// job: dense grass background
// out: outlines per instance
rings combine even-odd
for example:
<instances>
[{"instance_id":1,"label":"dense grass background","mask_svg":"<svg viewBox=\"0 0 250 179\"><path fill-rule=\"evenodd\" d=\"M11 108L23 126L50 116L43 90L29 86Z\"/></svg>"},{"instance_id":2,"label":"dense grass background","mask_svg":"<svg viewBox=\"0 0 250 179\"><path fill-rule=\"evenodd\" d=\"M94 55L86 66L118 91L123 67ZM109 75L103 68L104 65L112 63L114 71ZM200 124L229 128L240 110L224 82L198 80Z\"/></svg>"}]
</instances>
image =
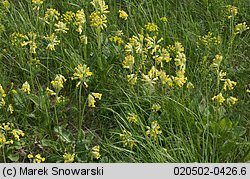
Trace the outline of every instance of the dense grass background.
<instances>
[{"instance_id":1,"label":"dense grass background","mask_svg":"<svg viewBox=\"0 0 250 179\"><path fill-rule=\"evenodd\" d=\"M101 44L101 53L98 47L96 30L90 25L89 15L95 10L88 0L45 0L39 11L32 10L32 0L10 1L9 8L4 8L1 0L0 29L1 34L0 47L0 83L7 94L5 107L0 108L0 122L12 122L18 128L24 131L23 143L17 147L1 144L0 162L7 162L15 161L24 162L32 162L26 155L39 153L46 158L45 162L63 162L65 153L75 154L74 162L246 162L250 161L249 129L250 95L245 91L250 88L250 30L234 36L231 29L237 24L243 22L250 25L250 5L249 0L143 0L106 0L110 12L107 15L107 28L102 31ZM127 71L121 67L125 56L123 47L110 42L109 38L119 30L124 32L123 38L126 43L131 36L145 31L145 26L149 21L158 25L159 29L157 36L164 38L162 45L166 46L171 45L178 40L184 46L187 59L186 75L189 81L194 84L195 89L179 88L149 88L138 82L134 87L130 86L126 79ZM75 12L83 8L87 19L85 33L88 37L88 43L85 47L79 40L79 34L72 28L65 34L59 34L58 38L61 42L54 52L47 52L46 47L46 42L42 37L51 34L54 29L42 21L46 8L55 8L62 14L69 10ZM216 75L211 71L210 66L216 54L221 54L223 58L220 69L227 72L227 78L237 82L235 89L226 93L239 98L238 102L232 106L218 106L210 99L218 93L216 85ZM10 36L14 32L25 34L29 32L35 32L37 36L36 42L38 47L35 55L41 62L35 66L28 63L30 56L28 47L12 46ZM46 93L46 87L51 87L50 82L54 79L56 74L63 74L67 79L63 89L59 93L65 97L65 102L58 106ZM76 83L69 78L73 76L75 66L81 63L87 65L93 73L88 83L89 87L80 91L75 87ZM160 125L162 132L155 141L146 135L146 126L150 126L155 119ZM102 100L98 101L95 108L83 107L90 92L98 92L103 94ZM202 44L199 37L207 34L211 31L215 37L220 36L221 44L209 46ZM124 147L119 135L125 129L130 132L136 144L132 149ZM238 13L233 20L228 19L227 5L232 5L238 7ZM100 144L101 159L97 160L91 156L91 148ZM140 121L136 124L128 122L127 117L129 112L136 113ZM31 94L27 94L20 90L24 81L28 81L31 87ZM119 9L128 12L128 21L121 20L118 15ZM153 104L158 104L162 107L159 112L152 112L151 108ZM7 109L9 104L13 105L15 111L11 115ZM97 58L102 58L103 68L98 67ZM165 24L160 18L165 16L169 19ZM79 121L83 116L84 121L79 128ZM16 89L18 93L12 94L11 89ZM168 68L173 69L172 63Z\"/></svg>"}]
</instances>

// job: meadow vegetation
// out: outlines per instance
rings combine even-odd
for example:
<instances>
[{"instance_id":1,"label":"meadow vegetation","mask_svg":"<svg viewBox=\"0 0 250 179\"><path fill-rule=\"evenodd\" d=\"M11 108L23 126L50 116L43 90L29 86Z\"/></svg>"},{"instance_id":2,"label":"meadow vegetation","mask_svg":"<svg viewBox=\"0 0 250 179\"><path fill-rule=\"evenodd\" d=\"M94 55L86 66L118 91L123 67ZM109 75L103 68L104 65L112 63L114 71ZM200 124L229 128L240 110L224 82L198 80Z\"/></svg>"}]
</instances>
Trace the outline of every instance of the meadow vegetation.
<instances>
[{"instance_id":1,"label":"meadow vegetation","mask_svg":"<svg viewBox=\"0 0 250 179\"><path fill-rule=\"evenodd\" d=\"M0 0L0 158L0 162L32 162L36 163L47 162L212 162L250 162L250 156L250 29L250 7L249 0L98 0Z\"/></svg>"}]
</instances>

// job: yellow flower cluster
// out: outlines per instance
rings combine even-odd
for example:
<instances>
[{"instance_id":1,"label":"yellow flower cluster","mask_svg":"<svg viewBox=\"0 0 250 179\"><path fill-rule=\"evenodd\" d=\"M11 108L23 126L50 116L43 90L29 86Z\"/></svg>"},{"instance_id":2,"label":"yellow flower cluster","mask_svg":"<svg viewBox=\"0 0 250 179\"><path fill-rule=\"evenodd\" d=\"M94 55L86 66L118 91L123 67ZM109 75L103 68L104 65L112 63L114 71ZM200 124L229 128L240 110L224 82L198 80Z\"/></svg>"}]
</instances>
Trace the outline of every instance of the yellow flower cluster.
<instances>
[{"instance_id":1,"label":"yellow flower cluster","mask_svg":"<svg viewBox=\"0 0 250 179\"><path fill-rule=\"evenodd\" d=\"M13 104L9 104L8 109L7 107L7 111L11 114L13 114L14 110L14 109L12 105Z\"/></svg>"},{"instance_id":2,"label":"yellow flower cluster","mask_svg":"<svg viewBox=\"0 0 250 179\"><path fill-rule=\"evenodd\" d=\"M161 17L160 20L165 23L168 22L168 18L164 16L165 17Z\"/></svg>"},{"instance_id":3,"label":"yellow flower cluster","mask_svg":"<svg viewBox=\"0 0 250 179\"><path fill-rule=\"evenodd\" d=\"M91 149L91 153L93 157L93 158L98 160L101 156L100 151L100 146L98 145L96 146L95 146Z\"/></svg>"},{"instance_id":4,"label":"yellow flower cluster","mask_svg":"<svg viewBox=\"0 0 250 179\"><path fill-rule=\"evenodd\" d=\"M114 44L120 45L124 44L124 42L121 36L123 35L123 32L122 31L118 31L115 33L117 34L109 38L110 41L116 43Z\"/></svg>"},{"instance_id":5,"label":"yellow flower cluster","mask_svg":"<svg viewBox=\"0 0 250 179\"><path fill-rule=\"evenodd\" d=\"M198 40L197 45L199 48L201 43L202 44L207 48L209 48L215 45L216 46L220 44L221 44L221 37L219 36L214 36L212 32L208 32L208 34L203 36L198 36L199 42Z\"/></svg>"},{"instance_id":6,"label":"yellow flower cluster","mask_svg":"<svg viewBox=\"0 0 250 179\"><path fill-rule=\"evenodd\" d=\"M26 81L22 86L21 90L26 93L29 94L30 94L31 91L29 83Z\"/></svg>"},{"instance_id":7,"label":"yellow flower cluster","mask_svg":"<svg viewBox=\"0 0 250 179\"><path fill-rule=\"evenodd\" d=\"M98 28L102 28L101 29L107 28L107 19L106 15L102 14L101 16L100 12L93 12L92 14L91 12L90 18L91 22L90 20L91 26Z\"/></svg>"},{"instance_id":8,"label":"yellow flower cluster","mask_svg":"<svg viewBox=\"0 0 250 179\"><path fill-rule=\"evenodd\" d=\"M122 134L120 134L120 139L122 140L124 148L125 147L127 147L132 150L135 145L136 145L135 141L132 137L132 135L129 131L125 130L124 129Z\"/></svg>"},{"instance_id":9,"label":"yellow flower cluster","mask_svg":"<svg viewBox=\"0 0 250 179\"><path fill-rule=\"evenodd\" d=\"M161 107L159 104L153 104L153 106L151 108L153 112L157 112L160 111Z\"/></svg>"},{"instance_id":10,"label":"yellow flower cluster","mask_svg":"<svg viewBox=\"0 0 250 179\"><path fill-rule=\"evenodd\" d=\"M178 87L182 87L187 81L187 77L185 76L186 64L186 56L184 52L184 48L180 42L175 42L174 45L166 48L162 47L160 43L163 41L163 38L159 38L159 39L155 36L152 37L147 34L146 35L138 34L138 36L133 36L130 38L128 43L124 45L125 57L122 63L122 67L128 69L130 73L127 77L127 81L128 81L130 85L135 85L138 77L137 74L141 74L141 81L151 86L156 85L158 80L163 85L167 84L171 88L174 84ZM171 57L176 57L174 58L176 69L176 76L171 76L167 74L164 68L165 63L169 63L172 59ZM140 56L139 63L135 62L136 53ZM145 71L150 67L150 69L146 74ZM154 63L150 62L152 58ZM149 62L145 61L149 58ZM169 51L171 51L171 55ZM151 66L147 66L151 64Z\"/></svg>"},{"instance_id":11,"label":"yellow flower cluster","mask_svg":"<svg viewBox=\"0 0 250 179\"><path fill-rule=\"evenodd\" d=\"M210 67L215 69L219 68L220 65L223 58L223 56L219 54L217 54L213 60L212 65L211 63Z\"/></svg>"},{"instance_id":12,"label":"yellow flower cluster","mask_svg":"<svg viewBox=\"0 0 250 179\"><path fill-rule=\"evenodd\" d=\"M67 23L65 23L61 21L60 21L56 23L55 26L56 27L55 31L57 32L68 33L66 32L70 29L69 28L68 29L66 24Z\"/></svg>"},{"instance_id":13,"label":"yellow flower cluster","mask_svg":"<svg viewBox=\"0 0 250 179\"><path fill-rule=\"evenodd\" d=\"M119 18L124 19L122 20L127 20L128 16L128 15L125 11L121 10L119 10Z\"/></svg>"},{"instance_id":14,"label":"yellow flower cluster","mask_svg":"<svg viewBox=\"0 0 250 179\"><path fill-rule=\"evenodd\" d=\"M82 34L83 30L83 26L86 22L86 19L85 14L83 9L79 10L75 13L75 21L74 23L77 27L76 31L80 34Z\"/></svg>"},{"instance_id":15,"label":"yellow flower cluster","mask_svg":"<svg viewBox=\"0 0 250 179\"><path fill-rule=\"evenodd\" d=\"M158 121L154 121L151 123L151 127L147 126L145 127L147 128L146 135L150 136L148 137L154 137L152 138L156 141L158 135L162 133L161 129L160 131L160 127L157 122Z\"/></svg>"},{"instance_id":16,"label":"yellow flower cluster","mask_svg":"<svg viewBox=\"0 0 250 179\"><path fill-rule=\"evenodd\" d=\"M229 90L233 90L237 83L238 82L232 81L229 79L222 79L223 82L224 80L224 85L223 89L226 91Z\"/></svg>"},{"instance_id":17,"label":"yellow flower cluster","mask_svg":"<svg viewBox=\"0 0 250 179\"><path fill-rule=\"evenodd\" d=\"M228 11L230 15L229 14L228 19L230 19L236 16L238 12L238 11L237 7L230 5L227 6L227 11Z\"/></svg>"},{"instance_id":18,"label":"yellow flower cluster","mask_svg":"<svg viewBox=\"0 0 250 179\"><path fill-rule=\"evenodd\" d=\"M96 100L97 99L101 100L102 96L102 94L100 93L92 93L88 95L88 100L87 98L88 102L88 106L91 107L97 107L95 106Z\"/></svg>"},{"instance_id":19,"label":"yellow flower cluster","mask_svg":"<svg viewBox=\"0 0 250 179\"><path fill-rule=\"evenodd\" d=\"M245 31L250 29L249 28L246 23L247 22L242 22L244 23L240 23L235 26L235 34L241 34Z\"/></svg>"},{"instance_id":20,"label":"yellow flower cluster","mask_svg":"<svg viewBox=\"0 0 250 179\"><path fill-rule=\"evenodd\" d=\"M92 26L98 29L102 29L102 30L107 27L107 18L105 14L107 14L109 12L108 9L108 5L106 5L104 0L94 0L90 3L94 6L95 10L95 11L90 14L90 22L91 26Z\"/></svg>"},{"instance_id":21,"label":"yellow flower cluster","mask_svg":"<svg viewBox=\"0 0 250 179\"><path fill-rule=\"evenodd\" d=\"M64 160L64 163L70 163L74 162L75 154L67 153L66 152L63 156Z\"/></svg>"},{"instance_id":22,"label":"yellow flower cluster","mask_svg":"<svg viewBox=\"0 0 250 179\"><path fill-rule=\"evenodd\" d=\"M6 96L6 94L1 84L0 85L0 108L4 107L6 103L4 99Z\"/></svg>"},{"instance_id":23,"label":"yellow flower cluster","mask_svg":"<svg viewBox=\"0 0 250 179\"><path fill-rule=\"evenodd\" d=\"M66 81L65 77L63 75L59 74L58 73L53 81L51 81L51 83L52 85L55 90L56 94L58 94L64 86L63 85Z\"/></svg>"},{"instance_id":24,"label":"yellow flower cluster","mask_svg":"<svg viewBox=\"0 0 250 179\"><path fill-rule=\"evenodd\" d=\"M59 45L60 41L61 40L58 40L56 35L53 33L49 36L44 36L44 39L48 41L48 45L47 45L46 49L50 51L55 51L55 46L58 45Z\"/></svg>"},{"instance_id":25,"label":"yellow flower cluster","mask_svg":"<svg viewBox=\"0 0 250 179\"><path fill-rule=\"evenodd\" d=\"M130 69L130 71L132 71L134 62L134 57L131 55L127 55L124 60L122 64L123 68Z\"/></svg>"},{"instance_id":26,"label":"yellow flower cluster","mask_svg":"<svg viewBox=\"0 0 250 179\"><path fill-rule=\"evenodd\" d=\"M39 10L41 5L43 4L43 0L32 0L33 10Z\"/></svg>"},{"instance_id":27,"label":"yellow flower cluster","mask_svg":"<svg viewBox=\"0 0 250 179\"><path fill-rule=\"evenodd\" d=\"M225 91L233 90L234 88L237 84L238 83L227 78L225 80L224 77L226 77L226 72L220 71L219 72L220 65L222 61L223 57L222 55L217 54L213 60L212 64L209 66L218 73L218 80L224 82L223 89ZM217 104L222 105L226 100L226 103L230 106L235 104L238 100L237 98L231 96L226 99L224 97L221 91L219 94L213 97L212 96L212 101L215 101Z\"/></svg>"},{"instance_id":28,"label":"yellow flower cluster","mask_svg":"<svg viewBox=\"0 0 250 179\"><path fill-rule=\"evenodd\" d=\"M15 46L22 45L20 44L24 41L22 40L29 38L25 35L20 33L15 32L11 34L10 37L12 45L17 45Z\"/></svg>"},{"instance_id":29,"label":"yellow flower cluster","mask_svg":"<svg viewBox=\"0 0 250 179\"><path fill-rule=\"evenodd\" d=\"M76 87L80 87L78 86L83 83L87 89L88 87L87 83L88 81L88 77L92 76L92 72L90 72L89 67L86 66L88 65L79 64L75 69L75 71L73 75L74 76L70 78L73 80L79 80L79 81L76 86Z\"/></svg>"},{"instance_id":30,"label":"yellow flower cluster","mask_svg":"<svg viewBox=\"0 0 250 179\"><path fill-rule=\"evenodd\" d=\"M212 96L212 100L217 102L220 106L221 105L224 103L225 99L222 95L222 93L219 93L219 94L213 97Z\"/></svg>"},{"instance_id":31,"label":"yellow flower cluster","mask_svg":"<svg viewBox=\"0 0 250 179\"><path fill-rule=\"evenodd\" d=\"M44 20L47 24L50 24L52 22L53 23L59 19L60 15L60 14L56 9L50 8L48 9L47 9L45 13Z\"/></svg>"},{"instance_id":32,"label":"yellow flower cluster","mask_svg":"<svg viewBox=\"0 0 250 179\"><path fill-rule=\"evenodd\" d=\"M134 74L129 74L131 75L127 75L127 80L130 85L135 85L135 84L137 80L137 76Z\"/></svg>"},{"instance_id":33,"label":"yellow flower cluster","mask_svg":"<svg viewBox=\"0 0 250 179\"><path fill-rule=\"evenodd\" d=\"M14 126L13 123L12 123L6 122L8 123L2 123L0 126L0 146L1 144L6 145L4 144L9 145L14 144L15 141L18 142L20 141L23 136L24 138L24 134L25 135L23 131L19 129L13 129Z\"/></svg>"},{"instance_id":34,"label":"yellow flower cluster","mask_svg":"<svg viewBox=\"0 0 250 179\"><path fill-rule=\"evenodd\" d=\"M33 163L41 163L45 162L45 157L42 157L41 154L36 154L35 157L31 154L27 154L29 155L27 156L29 159L33 159Z\"/></svg>"},{"instance_id":35,"label":"yellow flower cluster","mask_svg":"<svg viewBox=\"0 0 250 179\"><path fill-rule=\"evenodd\" d=\"M57 104L64 102L64 98L63 96L59 96L59 93L64 86L65 81L66 83L66 79L63 75L57 74L54 80L52 81L51 82L52 85L55 91L54 91L47 87L46 90L47 94L50 96L55 96L56 98L56 103L59 103Z\"/></svg>"},{"instance_id":36,"label":"yellow flower cluster","mask_svg":"<svg viewBox=\"0 0 250 179\"><path fill-rule=\"evenodd\" d=\"M37 45L36 42L37 34L33 32L29 32L27 36L26 34L24 37L24 40L21 44L21 46L29 46L30 52L30 54L36 54Z\"/></svg>"},{"instance_id":37,"label":"yellow flower cluster","mask_svg":"<svg viewBox=\"0 0 250 179\"><path fill-rule=\"evenodd\" d=\"M76 14L74 12L70 11L66 11L63 15L62 13L62 19L68 24L72 23L75 19Z\"/></svg>"},{"instance_id":38,"label":"yellow flower cluster","mask_svg":"<svg viewBox=\"0 0 250 179\"><path fill-rule=\"evenodd\" d=\"M108 5L106 5L104 0L93 0L91 3L94 7L96 11L98 11L103 14L105 14L109 13L108 9Z\"/></svg>"},{"instance_id":39,"label":"yellow flower cluster","mask_svg":"<svg viewBox=\"0 0 250 179\"><path fill-rule=\"evenodd\" d=\"M128 122L133 123L134 122L135 124L138 120L138 116L134 113L128 113L128 114L127 118Z\"/></svg>"},{"instance_id":40,"label":"yellow flower cluster","mask_svg":"<svg viewBox=\"0 0 250 179\"><path fill-rule=\"evenodd\" d=\"M157 32L158 30L158 26L156 24L152 23L149 23L145 25L146 30L150 32Z\"/></svg>"}]
</instances>

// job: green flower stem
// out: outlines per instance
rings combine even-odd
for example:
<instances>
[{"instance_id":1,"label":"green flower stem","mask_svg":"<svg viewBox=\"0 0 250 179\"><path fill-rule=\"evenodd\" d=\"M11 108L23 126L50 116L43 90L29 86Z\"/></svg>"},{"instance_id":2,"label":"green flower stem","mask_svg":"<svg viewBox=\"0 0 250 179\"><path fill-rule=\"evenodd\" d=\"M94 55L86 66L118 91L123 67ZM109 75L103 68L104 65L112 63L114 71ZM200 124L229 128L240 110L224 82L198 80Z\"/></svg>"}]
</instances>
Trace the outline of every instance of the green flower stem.
<instances>
[{"instance_id":1,"label":"green flower stem","mask_svg":"<svg viewBox=\"0 0 250 179\"><path fill-rule=\"evenodd\" d=\"M5 145L3 143L2 150L2 151L4 163L6 163L5 150L4 151Z\"/></svg>"},{"instance_id":2,"label":"green flower stem","mask_svg":"<svg viewBox=\"0 0 250 179\"><path fill-rule=\"evenodd\" d=\"M102 39L102 35L100 27L98 27L97 30L97 37L98 51L98 55L97 64L100 70L104 69L103 68L102 59L101 55L102 57L102 45L101 41Z\"/></svg>"}]
</instances>

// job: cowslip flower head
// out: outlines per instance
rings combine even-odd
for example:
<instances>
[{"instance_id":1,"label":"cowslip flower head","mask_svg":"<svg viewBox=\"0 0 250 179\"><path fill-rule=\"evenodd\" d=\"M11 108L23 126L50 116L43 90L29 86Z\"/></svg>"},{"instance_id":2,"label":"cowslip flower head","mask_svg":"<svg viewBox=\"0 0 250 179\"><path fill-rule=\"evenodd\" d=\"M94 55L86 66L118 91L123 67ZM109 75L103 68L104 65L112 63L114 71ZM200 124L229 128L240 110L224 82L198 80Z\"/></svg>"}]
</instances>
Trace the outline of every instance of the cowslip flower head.
<instances>
[{"instance_id":1,"label":"cowslip flower head","mask_svg":"<svg viewBox=\"0 0 250 179\"><path fill-rule=\"evenodd\" d=\"M29 94L30 94L31 91L29 83L26 81L22 86L21 90L26 93Z\"/></svg>"},{"instance_id":2,"label":"cowslip flower head","mask_svg":"<svg viewBox=\"0 0 250 179\"><path fill-rule=\"evenodd\" d=\"M122 20L127 20L128 16L128 15L125 11L121 10L119 10L119 18L124 19Z\"/></svg>"}]
</instances>

